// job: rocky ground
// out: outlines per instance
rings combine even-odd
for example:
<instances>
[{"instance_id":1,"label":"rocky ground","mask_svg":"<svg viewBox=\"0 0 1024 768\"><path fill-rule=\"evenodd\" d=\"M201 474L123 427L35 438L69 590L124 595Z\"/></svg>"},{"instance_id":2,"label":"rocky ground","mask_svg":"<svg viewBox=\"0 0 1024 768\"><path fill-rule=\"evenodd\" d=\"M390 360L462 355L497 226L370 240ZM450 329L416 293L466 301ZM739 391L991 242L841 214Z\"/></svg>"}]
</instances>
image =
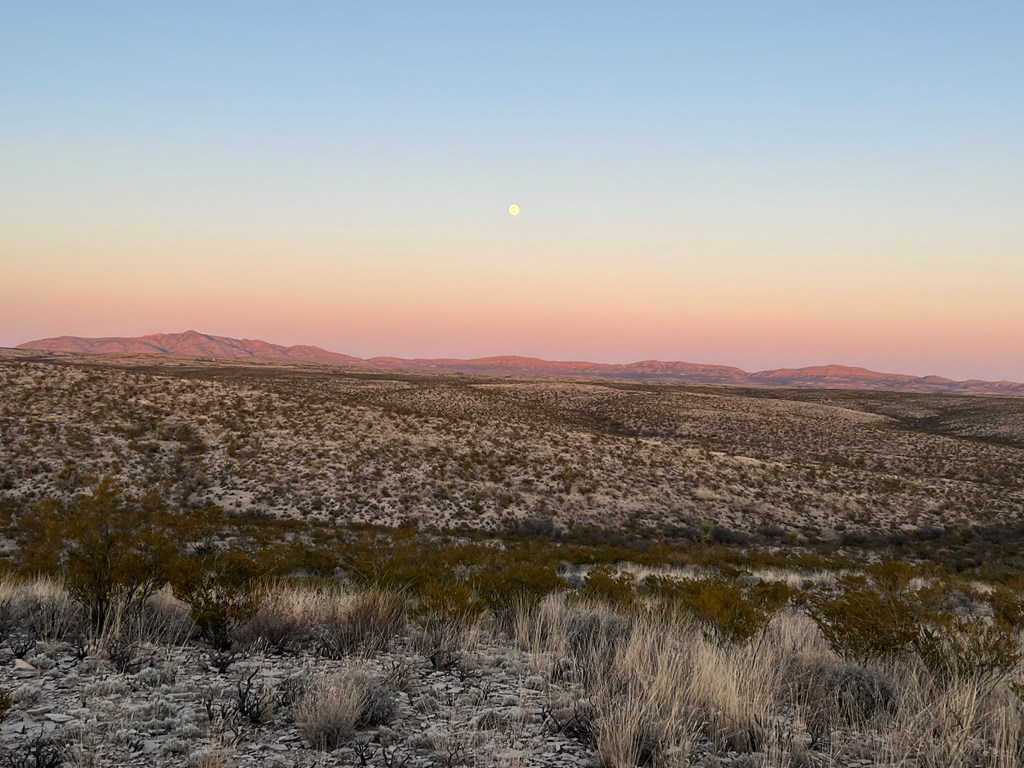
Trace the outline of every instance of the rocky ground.
<instances>
[{"instance_id":1,"label":"rocky ground","mask_svg":"<svg viewBox=\"0 0 1024 768\"><path fill-rule=\"evenodd\" d=\"M12 659L11 649L0 649L8 660L3 666L2 683L13 703L0 732L3 746L15 749L42 735L66 746L77 764L102 766L209 765L267 766L434 765L507 765L564 766L596 764L593 750L576 739L553 732L544 715L554 703L573 695L541 674L530 674L528 660L500 645L484 643L457 668L436 671L412 650L401 647L371 659L333 661L310 655L255 655L236 661L222 674L211 668L207 652L193 646L143 649L136 669L118 673L108 661L78 658L67 645L42 645L26 659ZM389 724L356 733L351 745L328 752L315 750L295 722L291 709L295 697L313 680L352 663L394 683L395 713ZM259 710L254 716L237 711L243 695Z\"/></svg>"},{"instance_id":2,"label":"rocky ground","mask_svg":"<svg viewBox=\"0 0 1024 768\"><path fill-rule=\"evenodd\" d=\"M407 646L372 658L334 662L315 655L254 655L236 661L222 674L211 666L209 652L193 646L142 648L131 669L119 673L107 660L80 658L65 644L40 644L27 659L14 658L10 648L0 648L6 659L0 681L13 703L0 729L0 745L12 754L26 755L33 745L50 744L69 766L195 766L199 768L222 766L312 767L369 765L386 767L527 766L554 768L602 765L600 757L583 733L576 733L569 722L583 701L579 689L568 681L550 681L546 672L531 672L531 656L493 638L483 642L455 668L436 670ZM349 744L329 751L315 749L291 714L295 699L313 680L354 665L393 684L394 715L388 724L356 732ZM767 764L767 755L757 751L716 750L710 743L696 743L687 755L668 755L668 765L753 768ZM880 765L869 758L852 755L827 765L844 768Z\"/></svg>"}]
</instances>

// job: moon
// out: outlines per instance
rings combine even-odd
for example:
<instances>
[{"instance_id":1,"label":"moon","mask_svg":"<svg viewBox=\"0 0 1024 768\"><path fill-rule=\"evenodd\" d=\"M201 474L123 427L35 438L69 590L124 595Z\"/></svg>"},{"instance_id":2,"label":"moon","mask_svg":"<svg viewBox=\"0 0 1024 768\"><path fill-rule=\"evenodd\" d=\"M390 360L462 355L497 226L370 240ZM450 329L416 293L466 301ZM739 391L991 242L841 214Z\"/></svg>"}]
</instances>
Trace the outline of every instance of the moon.
<instances>
[{"instance_id":1,"label":"moon","mask_svg":"<svg viewBox=\"0 0 1024 768\"><path fill-rule=\"evenodd\" d=\"M520 211L520 205L513 203L508 207L509 214L514 217L519 215Z\"/></svg>"}]
</instances>

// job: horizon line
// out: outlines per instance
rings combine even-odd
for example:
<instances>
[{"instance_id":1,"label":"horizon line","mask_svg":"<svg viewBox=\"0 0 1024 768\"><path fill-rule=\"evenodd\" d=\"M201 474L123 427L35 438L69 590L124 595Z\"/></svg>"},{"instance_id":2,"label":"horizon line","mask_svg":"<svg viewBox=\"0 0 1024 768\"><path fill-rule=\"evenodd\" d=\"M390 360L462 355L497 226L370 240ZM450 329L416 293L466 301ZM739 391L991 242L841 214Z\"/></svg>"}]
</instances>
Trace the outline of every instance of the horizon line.
<instances>
[{"instance_id":1,"label":"horizon line","mask_svg":"<svg viewBox=\"0 0 1024 768\"><path fill-rule=\"evenodd\" d=\"M942 379L953 383L1024 384L1010 379L985 379L974 377L959 379L938 373L918 374L879 370L863 365L838 362L818 363L807 365L786 365L750 370L735 364L711 362L697 362L685 359L664 359L652 357L614 362L583 358L569 359L556 359L521 353L503 354L490 354L473 357L464 357L449 355L407 357L393 354L381 354L365 357L331 349L315 344L303 343L287 344L269 341L260 338L238 337L206 332L189 328L179 332L155 332L134 336L82 336L71 334L64 334L28 340L15 345L12 349L23 349L26 344L62 339L75 339L88 341L119 340L137 341L144 338L166 336L185 336L193 334L207 338L246 342L258 342L285 349L292 349L296 347L310 347L327 353L350 357L369 363L375 360L392 360L404 362L423 362L446 361L469 363L482 361L513 358L552 364L580 364L624 367L646 363L679 364L730 369L748 375L786 371L805 371L815 369L840 368L887 376L908 376L919 380ZM152 354L173 356L172 352L154 350ZM247 355L254 359L273 359L251 354ZM117 354L111 353L81 352L77 354ZM228 357L213 355L212 359L232 359ZM207 356L187 355L179 356L194 358ZM125 353L129 354L151 354L146 353Z\"/></svg>"}]
</instances>

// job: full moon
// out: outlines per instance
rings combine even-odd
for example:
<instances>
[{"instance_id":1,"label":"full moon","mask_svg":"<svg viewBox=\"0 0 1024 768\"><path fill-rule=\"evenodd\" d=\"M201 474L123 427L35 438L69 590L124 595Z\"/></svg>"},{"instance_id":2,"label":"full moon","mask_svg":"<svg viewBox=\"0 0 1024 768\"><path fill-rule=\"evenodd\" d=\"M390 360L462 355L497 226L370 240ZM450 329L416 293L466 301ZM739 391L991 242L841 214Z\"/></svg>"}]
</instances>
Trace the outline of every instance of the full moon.
<instances>
[{"instance_id":1,"label":"full moon","mask_svg":"<svg viewBox=\"0 0 1024 768\"><path fill-rule=\"evenodd\" d=\"M508 211L511 216L516 217L520 212L520 208L518 204L513 203L508 207Z\"/></svg>"}]
</instances>

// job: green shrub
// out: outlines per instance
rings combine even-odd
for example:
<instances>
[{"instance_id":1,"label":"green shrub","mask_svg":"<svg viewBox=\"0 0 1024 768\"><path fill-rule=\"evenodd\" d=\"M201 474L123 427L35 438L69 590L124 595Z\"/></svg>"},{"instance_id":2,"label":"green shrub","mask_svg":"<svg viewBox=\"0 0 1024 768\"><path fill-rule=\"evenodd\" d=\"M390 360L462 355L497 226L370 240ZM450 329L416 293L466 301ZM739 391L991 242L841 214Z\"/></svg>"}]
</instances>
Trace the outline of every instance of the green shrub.
<instances>
[{"instance_id":1,"label":"green shrub","mask_svg":"<svg viewBox=\"0 0 1024 768\"><path fill-rule=\"evenodd\" d=\"M996 586L988 597L993 613L993 619L996 624L1012 631L1024 629L1024 604L1018 591L1007 585L1000 584Z\"/></svg>"},{"instance_id":2,"label":"green shrub","mask_svg":"<svg viewBox=\"0 0 1024 768\"><path fill-rule=\"evenodd\" d=\"M154 489L137 497L129 494L110 477L104 477L89 494L80 495L71 505L50 499L36 505L31 514L23 515L18 522L19 563L24 572L62 575L69 594L84 607L94 630L101 633L116 601L130 609L138 606L166 582L178 551L171 532L170 515Z\"/></svg>"},{"instance_id":3,"label":"green shrub","mask_svg":"<svg viewBox=\"0 0 1024 768\"><path fill-rule=\"evenodd\" d=\"M172 586L175 596L190 606L190 614L199 634L217 651L228 651L234 647L239 628L253 617L259 605L258 581L262 575L258 563L260 559L258 554L233 550L220 553L193 557L182 561L172 575Z\"/></svg>"},{"instance_id":4,"label":"green shrub","mask_svg":"<svg viewBox=\"0 0 1024 768\"><path fill-rule=\"evenodd\" d=\"M646 584L652 592L666 600L670 606L681 608L699 621L708 635L718 640L735 643L746 642L764 630L770 620L789 601L790 591L786 585L779 583L744 585L739 580L715 576L697 580L676 580L663 577L649 577Z\"/></svg>"},{"instance_id":5,"label":"green shrub","mask_svg":"<svg viewBox=\"0 0 1024 768\"><path fill-rule=\"evenodd\" d=\"M518 607L526 603L537 603L545 596L565 586L553 567L549 564L511 560L502 558L479 570L470 577L470 583L477 598L501 618L509 619Z\"/></svg>"},{"instance_id":6,"label":"green shrub","mask_svg":"<svg viewBox=\"0 0 1024 768\"><path fill-rule=\"evenodd\" d=\"M989 623L982 619L972 619L947 615L939 622L922 626L914 644L915 650L931 672L942 681L947 682L964 679L976 680L984 685L990 685L1008 677L1017 669L1022 659L1021 645L1013 631L997 623Z\"/></svg>"},{"instance_id":7,"label":"green shrub","mask_svg":"<svg viewBox=\"0 0 1024 768\"><path fill-rule=\"evenodd\" d=\"M841 656L852 661L894 657L907 652L915 652L940 683L969 678L986 684L996 682L1012 674L1022 659L1022 652L1015 634L1022 616L1020 603L1013 591L1000 587L989 598L993 608L993 621L963 615L965 596L953 579L932 576L929 583L916 590L910 588L911 580L918 571L904 563L884 563L869 569L870 576L852 576L841 580L838 590L820 591L808 597L808 611L833 649Z\"/></svg>"},{"instance_id":8,"label":"green shrub","mask_svg":"<svg viewBox=\"0 0 1024 768\"><path fill-rule=\"evenodd\" d=\"M612 565L598 565L589 570L586 574L583 587L580 593L584 598L608 603L622 609L627 609L633 606L636 600L636 594L633 584L633 578L629 573L617 571Z\"/></svg>"},{"instance_id":9,"label":"green shrub","mask_svg":"<svg viewBox=\"0 0 1024 768\"><path fill-rule=\"evenodd\" d=\"M862 576L845 578L839 592L821 591L808 595L807 610L834 651L843 658L854 661L891 657L905 652L917 638L921 625L922 607L904 587L890 581L875 585Z\"/></svg>"}]
</instances>

